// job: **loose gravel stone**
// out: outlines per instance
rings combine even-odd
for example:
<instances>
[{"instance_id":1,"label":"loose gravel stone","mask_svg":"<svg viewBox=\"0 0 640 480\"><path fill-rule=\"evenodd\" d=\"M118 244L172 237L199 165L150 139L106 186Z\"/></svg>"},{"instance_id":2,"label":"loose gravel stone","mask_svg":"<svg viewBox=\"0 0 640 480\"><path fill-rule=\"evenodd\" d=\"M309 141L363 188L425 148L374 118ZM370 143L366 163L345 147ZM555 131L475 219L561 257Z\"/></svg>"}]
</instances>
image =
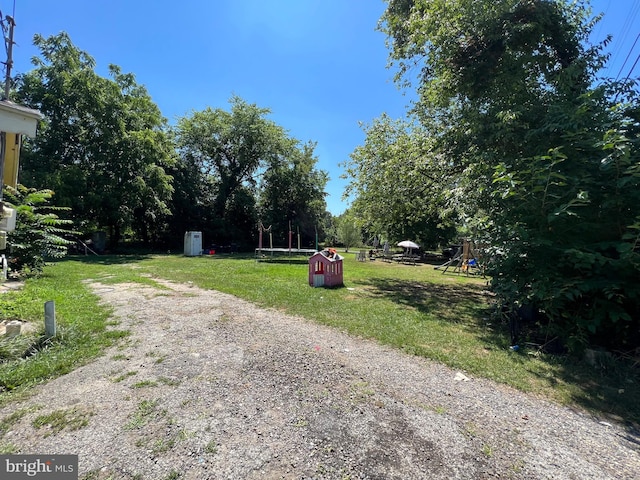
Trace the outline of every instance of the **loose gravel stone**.
<instances>
[{"instance_id":1,"label":"loose gravel stone","mask_svg":"<svg viewBox=\"0 0 640 480\"><path fill-rule=\"evenodd\" d=\"M161 281L163 289L131 284L91 284L94 290L113 310L121 328L130 329L131 336L95 361L39 387L31 398L4 407L0 419L19 411L25 413L4 437L20 453L79 454L80 479L163 479L179 473L183 479L470 479L493 478L551 479L636 479L640 470L640 439L628 429L467 374L277 311L259 308L234 296ZM74 412L87 418L89 424L76 430L64 429L57 433L33 426L34 417L58 411Z\"/></svg>"}]
</instances>

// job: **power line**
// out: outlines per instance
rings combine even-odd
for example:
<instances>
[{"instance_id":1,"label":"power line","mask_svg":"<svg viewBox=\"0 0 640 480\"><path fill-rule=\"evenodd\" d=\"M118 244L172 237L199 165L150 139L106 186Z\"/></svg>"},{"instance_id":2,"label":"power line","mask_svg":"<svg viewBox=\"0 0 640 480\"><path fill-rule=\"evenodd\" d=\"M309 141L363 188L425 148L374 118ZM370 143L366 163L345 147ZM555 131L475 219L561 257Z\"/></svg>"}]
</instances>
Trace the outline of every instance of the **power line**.
<instances>
[{"instance_id":1,"label":"power line","mask_svg":"<svg viewBox=\"0 0 640 480\"><path fill-rule=\"evenodd\" d=\"M626 64L634 49L636 44L640 38L640 32L636 37L636 38L624 61L616 77L616 81L619 78Z\"/></svg>"},{"instance_id":2,"label":"power line","mask_svg":"<svg viewBox=\"0 0 640 480\"><path fill-rule=\"evenodd\" d=\"M625 80L626 81L629 79L633 71L640 60L640 54L638 54L638 55Z\"/></svg>"},{"instance_id":3,"label":"power line","mask_svg":"<svg viewBox=\"0 0 640 480\"><path fill-rule=\"evenodd\" d=\"M622 26L618 31L620 35L614 35L612 43L611 54L605 70L611 70L621 52L629 33L632 28L640 10L640 2L633 2L628 12L625 17L625 20ZM631 51L630 51L627 56L631 56Z\"/></svg>"}]
</instances>

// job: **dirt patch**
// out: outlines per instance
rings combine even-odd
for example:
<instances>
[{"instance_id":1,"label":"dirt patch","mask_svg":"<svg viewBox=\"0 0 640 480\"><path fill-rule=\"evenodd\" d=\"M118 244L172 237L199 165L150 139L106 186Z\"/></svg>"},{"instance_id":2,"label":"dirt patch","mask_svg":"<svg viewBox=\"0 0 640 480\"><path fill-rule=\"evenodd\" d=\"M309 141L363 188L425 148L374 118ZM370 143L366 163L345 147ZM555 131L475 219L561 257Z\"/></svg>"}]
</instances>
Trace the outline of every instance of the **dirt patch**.
<instances>
[{"instance_id":1,"label":"dirt patch","mask_svg":"<svg viewBox=\"0 0 640 480\"><path fill-rule=\"evenodd\" d=\"M632 479L640 469L639 441L621 427L602 423L584 414L560 407L482 379L455 380L457 371L272 310L260 309L233 296L165 282L163 290L135 285L94 283L91 288L113 307L121 328L129 328L133 334L98 360L38 388L33 397L4 408L0 418L9 427L0 441L18 453L77 453L80 459L80 478L87 479L207 479L388 479L569 478ZM37 418L56 418L69 412L84 412L81 427L53 429L34 423Z\"/></svg>"}]
</instances>

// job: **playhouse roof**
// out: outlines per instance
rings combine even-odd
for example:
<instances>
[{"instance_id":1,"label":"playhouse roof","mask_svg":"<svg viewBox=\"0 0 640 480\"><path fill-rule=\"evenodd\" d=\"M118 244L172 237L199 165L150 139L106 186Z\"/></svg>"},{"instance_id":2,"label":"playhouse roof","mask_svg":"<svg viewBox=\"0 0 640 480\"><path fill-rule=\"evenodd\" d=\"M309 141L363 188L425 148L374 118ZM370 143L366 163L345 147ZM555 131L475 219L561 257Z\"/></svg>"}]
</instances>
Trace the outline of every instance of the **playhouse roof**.
<instances>
[{"instance_id":1,"label":"playhouse roof","mask_svg":"<svg viewBox=\"0 0 640 480\"><path fill-rule=\"evenodd\" d=\"M343 260L343 257L333 250L332 251L328 250L323 250L316 253L309 258L314 258L318 256L327 261L332 262L339 260ZM332 257L330 254L333 253Z\"/></svg>"}]
</instances>

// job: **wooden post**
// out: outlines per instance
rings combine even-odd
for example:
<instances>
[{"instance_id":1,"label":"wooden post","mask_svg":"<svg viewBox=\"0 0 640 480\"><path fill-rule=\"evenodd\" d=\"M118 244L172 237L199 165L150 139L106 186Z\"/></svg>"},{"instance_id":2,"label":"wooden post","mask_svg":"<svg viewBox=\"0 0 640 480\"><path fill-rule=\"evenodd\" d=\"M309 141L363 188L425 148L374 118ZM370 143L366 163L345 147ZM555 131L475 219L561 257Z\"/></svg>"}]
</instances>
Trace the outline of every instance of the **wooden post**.
<instances>
[{"instance_id":1,"label":"wooden post","mask_svg":"<svg viewBox=\"0 0 640 480\"><path fill-rule=\"evenodd\" d=\"M47 301L45 304L45 336L48 338L55 337L56 333L55 304L54 301Z\"/></svg>"}]
</instances>

